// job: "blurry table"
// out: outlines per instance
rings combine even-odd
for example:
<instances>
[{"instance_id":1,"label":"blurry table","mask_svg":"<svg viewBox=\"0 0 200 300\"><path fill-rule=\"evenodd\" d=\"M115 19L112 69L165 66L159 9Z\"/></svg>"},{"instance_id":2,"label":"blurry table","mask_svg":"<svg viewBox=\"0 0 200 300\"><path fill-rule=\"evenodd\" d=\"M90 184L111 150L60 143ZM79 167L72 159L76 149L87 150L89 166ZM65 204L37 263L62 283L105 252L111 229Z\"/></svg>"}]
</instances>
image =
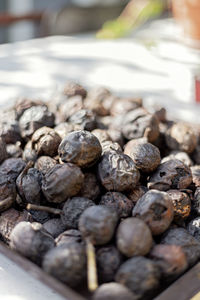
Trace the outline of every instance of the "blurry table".
<instances>
[{"instance_id":1,"label":"blurry table","mask_svg":"<svg viewBox=\"0 0 200 300\"><path fill-rule=\"evenodd\" d=\"M41 98L46 100L51 99L60 91L67 80L75 80L88 87L96 85L103 85L108 87L118 94L142 96L147 107L151 103L159 103L167 107L169 115L189 121L200 122L199 114L200 108L194 104L194 83L193 78L194 70L200 61L199 51L191 50L177 42L177 28L171 20L159 20L146 25L131 37L113 41L105 41L95 40L93 35L84 35L73 37L58 36L4 45L0 45L0 106L10 106L17 97ZM45 287L41 287L41 298L37 295L38 283L19 269L6 258L0 255L0 277L1 281L0 300L29 300L49 299L60 300L61 298Z\"/></svg>"}]
</instances>

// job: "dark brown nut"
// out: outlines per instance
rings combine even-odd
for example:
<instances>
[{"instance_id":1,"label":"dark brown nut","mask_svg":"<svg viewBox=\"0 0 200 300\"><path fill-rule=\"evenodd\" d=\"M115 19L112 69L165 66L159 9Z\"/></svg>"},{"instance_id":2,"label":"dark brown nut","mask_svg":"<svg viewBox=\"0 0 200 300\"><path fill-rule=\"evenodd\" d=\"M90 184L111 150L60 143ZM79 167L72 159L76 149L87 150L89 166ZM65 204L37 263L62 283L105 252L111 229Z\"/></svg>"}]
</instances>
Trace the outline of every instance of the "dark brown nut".
<instances>
[{"instance_id":1,"label":"dark brown nut","mask_svg":"<svg viewBox=\"0 0 200 300\"><path fill-rule=\"evenodd\" d=\"M131 215L131 214L133 207L133 202L127 198L124 194L117 192L108 192L103 196L102 196L100 201L99 203L100 205L104 205L111 208L116 210L118 214L119 218L125 218Z\"/></svg>"},{"instance_id":2,"label":"dark brown nut","mask_svg":"<svg viewBox=\"0 0 200 300\"><path fill-rule=\"evenodd\" d=\"M115 116L123 114L125 115L127 113L134 110L135 109L142 106L142 99L140 98L119 98L114 100L110 109L110 111L111 115Z\"/></svg>"},{"instance_id":3,"label":"dark brown nut","mask_svg":"<svg viewBox=\"0 0 200 300\"><path fill-rule=\"evenodd\" d=\"M42 106L38 105L39 106L33 106L30 108L24 111L22 115L19 120L19 124L22 137L25 139L29 139L36 130L44 126L51 127L53 127L55 117L53 113L49 112L46 106Z\"/></svg>"},{"instance_id":4,"label":"dark brown nut","mask_svg":"<svg viewBox=\"0 0 200 300\"><path fill-rule=\"evenodd\" d=\"M180 246L172 245L163 245L159 244L154 246L150 253L150 258L157 262L161 269L162 277L166 280L170 280L174 279L181 274L186 270L188 266L187 259L185 254Z\"/></svg>"},{"instance_id":5,"label":"dark brown nut","mask_svg":"<svg viewBox=\"0 0 200 300\"><path fill-rule=\"evenodd\" d=\"M172 151L168 156L164 157L161 161L161 163L163 163L172 159L177 159L181 161L186 165L190 167L193 165L193 162L189 156L186 152L178 151Z\"/></svg>"},{"instance_id":6,"label":"dark brown nut","mask_svg":"<svg viewBox=\"0 0 200 300\"><path fill-rule=\"evenodd\" d=\"M19 119L26 109L28 109L33 106L42 105L46 106L45 105L42 101L38 100L36 100L25 98L19 98L15 103L14 108L15 110L17 115L17 119Z\"/></svg>"},{"instance_id":7,"label":"dark brown nut","mask_svg":"<svg viewBox=\"0 0 200 300\"><path fill-rule=\"evenodd\" d=\"M93 200L93 201L97 199L100 194L100 186L95 175L96 174L90 173L85 173L84 176L84 182L80 191L78 194L79 196L87 198Z\"/></svg>"},{"instance_id":8,"label":"dark brown nut","mask_svg":"<svg viewBox=\"0 0 200 300\"><path fill-rule=\"evenodd\" d=\"M74 197L72 198L67 200L63 207L61 216L61 220L64 225L65 225L66 229L78 229L78 225L79 219L82 213L89 207L95 205L93 201L87 198L79 197Z\"/></svg>"},{"instance_id":9,"label":"dark brown nut","mask_svg":"<svg viewBox=\"0 0 200 300\"><path fill-rule=\"evenodd\" d=\"M155 172L151 175L149 179L148 186L151 189L155 189L163 191L166 191L170 189L184 189L188 187L191 184L192 180L192 176L190 168L180 161L176 159L174 159L161 164L160 165Z\"/></svg>"},{"instance_id":10,"label":"dark brown nut","mask_svg":"<svg viewBox=\"0 0 200 300\"><path fill-rule=\"evenodd\" d=\"M151 172L155 170L159 165L161 160L160 153L159 149L155 146L150 143L138 143L131 149L130 154L127 153L132 159L134 162L137 168L143 172Z\"/></svg>"},{"instance_id":11,"label":"dark brown nut","mask_svg":"<svg viewBox=\"0 0 200 300\"><path fill-rule=\"evenodd\" d=\"M38 170L34 168L29 168L24 172L23 170L17 178L16 183L16 184L18 192L24 204L28 203L39 204L40 204L42 200L43 197L41 188L42 182L42 175L39 170Z\"/></svg>"},{"instance_id":12,"label":"dark brown nut","mask_svg":"<svg viewBox=\"0 0 200 300\"><path fill-rule=\"evenodd\" d=\"M183 228L175 228L168 231L167 231L161 241L162 244L172 245L176 245L181 247L186 256L189 266L191 266L195 264L200 257L200 242L190 234Z\"/></svg>"},{"instance_id":13,"label":"dark brown nut","mask_svg":"<svg viewBox=\"0 0 200 300\"><path fill-rule=\"evenodd\" d=\"M18 141L22 141L22 138L20 132L19 124L16 118L16 114L13 110L9 110L7 111L2 111L0 114L0 136L6 144L13 144L17 142Z\"/></svg>"},{"instance_id":14,"label":"dark brown nut","mask_svg":"<svg viewBox=\"0 0 200 300\"><path fill-rule=\"evenodd\" d=\"M33 142L29 141L28 142L25 146L22 157L23 157L23 159L27 162L32 161L36 161L37 157L36 151L33 148L32 143Z\"/></svg>"},{"instance_id":15,"label":"dark brown nut","mask_svg":"<svg viewBox=\"0 0 200 300\"><path fill-rule=\"evenodd\" d=\"M54 129L47 127L42 127L37 130L36 130L32 136L32 145L35 150L37 155L47 155L51 157L52 157L58 154L57 153L58 147L61 141L61 137L56 133Z\"/></svg>"},{"instance_id":16,"label":"dark brown nut","mask_svg":"<svg viewBox=\"0 0 200 300\"><path fill-rule=\"evenodd\" d=\"M127 260L126 262L122 264L116 274L115 279L117 282L122 284L129 288L139 299L152 299L156 292L159 287L160 272L159 268L156 263L151 260L144 257L139 256Z\"/></svg>"},{"instance_id":17,"label":"dark brown nut","mask_svg":"<svg viewBox=\"0 0 200 300\"><path fill-rule=\"evenodd\" d=\"M41 224L34 222L35 223L25 222L23 221L16 225L12 232L11 231L10 240L10 247L31 260L38 264L40 264L44 256L47 251L54 247L54 240L52 236L43 228Z\"/></svg>"},{"instance_id":18,"label":"dark brown nut","mask_svg":"<svg viewBox=\"0 0 200 300\"><path fill-rule=\"evenodd\" d=\"M153 241L151 232L149 228L144 221L137 218L128 218L122 221L119 226L117 230L117 246L121 253L128 257L137 256L144 256L149 253L150 250L153 244Z\"/></svg>"},{"instance_id":19,"label":"dark brown nut","mask_svg":"<svg viewBox=\"0 0 200 300\"><path fill-rule=\"evenodd\" d=\"M135 204L148 190L148 188L144 186L139 186L141 185L137 186L134 189L127 193L127 197Z\"/></svg>"},{"instance_id":20,"label":"dark brown nut","mask_svg":"<svg viewBox=\"0 0 200 300\"><path fill-rule=\"evenodd\" d=\"M14 202L15 202L17 193L16 192L16 185L13 179L8 175L2 174L0 172L0 212L4 211L11 207Z\"/></svg>"},{"instance_id":21,"label":"dark brown nut","mask_svg":"<svg viewBox=\"0 0 200 300\"><path fill-rule=\"evenodd\" d=\"M77 125L81 127L81 130L85 130L90 131L94 130L96 127L96 117L95 113L90 110L86 109L82 109L70 116L69 121L69 123L73 124L74 126Z\"/></svg>"},{"instance_id":22,"label":"dark brown nut","mask_svg":"<svg viewBox=\"0 0 200 300\"><path fill-rule=\"evenodd\" d=\"M114 277L116 272L123 261L123 257L116 247L112 245L108 245L100 248L96 251L97 267L98 273L98 277L101 282L109 282L114 280Z\"/></svg>"},{"instance_id":23,"label":"dark brown nut","mask_svg":"<svg viewBox=\"0 0 200 300\"><path fill-rule=\"evenodd\" d=\"M64 122L60 123L56 126L55 126L54 130L58 133L61 138L62 139L63 139L70 133L76 130L77 132L77 130L81 130L81 126L77 125L74 125L67 122Z\"/></svg>"},{"instance_id":24,"label":"dark brown nut","mask_svg":"<svg viewBox=\"0 0 200 300\"><path fill-rule=\"evenodd\" d=\"M153 235L158 235L162 233L166 230L167 230L171 223L173 219L174 215L173 205L168 194L164 192L162 192L155 190L151 190L144 194L137 202L134 208L133 209L132 215L141 219L149 226L151 230Z\"/></svg>"},{"instance_id":25,"label":"dark brown nut","mask_svg":"<svg viewBox=\"0 0 200 300\"><path fill-rule=\"evenodd\" d=\"M67 230L62 233L55 239L56 245L57 246L59 246L63 244L72 243L80 243L82 242L82 238L81 233L79 230L71 229L69 230Z\"/></svg>"},{"instance_id":26,"label":"dark brown nut","mask_svg":"<svg viewBox=\"0 0 200 300\"><path fill-rule=\"evenodd\" d=\"M60 157L63 162L70 162L75 164L79 166L80 167L88 167L96 163L96 161L100 158L102 150L102 149L101 145L99 141L92 133L85 131L74 131L66 136L62 141L58 149L58 152Z\"/></svg>"},{"instance_id":27,"label":"dark brown nut","mask_svg":"<svg viewBox=\"0 0 200 300\"><path fill-rule=\"evenodd\" d=\"M105 154L107 152L112 152L110 151L118 152L122 153L123 152L121 146L116 142L109 141L105 141L101 143L102 149L102 154Z\"/></svg>"},{"instance_id":28,"label":"dark brown nut","mask_svg":"<svg viewBox=\"0 0 200 300\"><path fill-rule=\"evenodd\" d=\"M166 134L166 142L168 147L173 150L178 150L183 151L189 153L193 152L197 144L197 137L192 127L184 123L176 123L170 128L169 128Z\"/></svg>"},{"instance_id":29,"label":"dark brown nut","mask_svg":"<svg viewBox=\"0 0 200 300\"><path fill-rule=\"evenodd\" d=\"M109 112L109 108L110 104L109 102L109 106L107 102L104 104L105 100L108 98L109 98L111 102L112 100L110 91L103 87L96 87L90 90L89 89L88 95L84 102L85 107L93 111L98 115L103 116L107 115Z\"/></svg>"},{"instance_id":30,"label":"dark brown nut","mask_svg":"<svg viewBox=\"0 0 200 300\"><path fill-rule=\"evenodd\" d=\"M19 158L22 157L23 153L21 146L21 142L17 141L19 142L16 142L16 144L7 144L6 147L7 157Z\"/></svg>"},{"instance_id":31,"label":"dark brown nut","mask_svg":"<svg viewBox=\"0 0 200 300\"><path fill-rule=\"evenodd\" d=\"M194 165L196 166L192 166L191 169L192 174L193 182L194 183L196 187L200 187L200 165Z\"/></svg>"},{"instance_id":32,"label":"dark brown nut","mask_svg":"<svg viewBox=\"0 0 200 300\"><path fill-rule=\"evenodd\" d=\"M148 132L147 137L149 142L153 142L154 141L158 138L159 134L159 124L158 120L156 116L148 113L147 111L142 108L139 108L134 110L127 113L125 118L123 118L122 123L122 132L125 138L129 140L131 139L143 137L146 129L148 128Z\"/></svg>"},{"instance_id":33,"label":"dark brown nut","mask_svg":"<svg viewBox=\"0 0 200 300\"><path fill-rule=\"evenodd\" d=\"M92 206L86 209L82 214L79 220L79 230L80 230L83 237L84 238L90 238L93 244L96 245L101 245L105 244L109 242L113 236L118 219L117 213L111 209L107 207L102 205L103 206Z\"/></svg>"},{"instance_id":34,"label":"dark brown nut","mask_svg":"<svg viewBox=\"0 0 200 300\"><path fill-rule=\"evenodd\" d=\"M199 187L197 188L196 189L196 190L194 194L194 197L192 203L192 210L193 210L195 214L200 215L200 187Z\"/></svg>"},{"instance_id":35,"label":"dark brown nut","mask_svg":"<svg viewBox=\"0 0 200 300\"><path fill-rule=\"evenodd\" d=\"M137 184L139 180L140 176L140 172L136 169L135 165L130 157L122 153L118 153L113 151L111 152L106 152L102 157L102 159L98 166L98 174L102 184L107 190L112 191L116 191L120 192L130 190L134 188Z\"/></svg>"},{"instance_id":36,"label":"dark brown nut","mask_svg":"<svg viewBox=\"0 0 200 300\"><path fill-rule=\"evenodd\" d=\"M43 224L43 228L48 232L55 238L59 236L61 234L66 230L66 226L63 223L60 218L53 218L49 220L44 223Z\"/></svg>"},{"instance_id":37,"label":"dark brown nut","mask_svg":"<svg viewBox=\"0 0 200 300\"><path fill-rule=\"evenodd\" d=\"M190 215L191 209L191 201L189 196L187 193L177 190L168 190L167 192L172 202L174 209L174 221L178 221L184 219L185 219Z\"/></svg>"},{"instance_id":38,"label":"dark brown nut","mask_svg":"<svg viewBox=\"0 0 200 300\"><path fill-rule=\"evenodd\" d=\"M109 135L107 130L103 129L95 129L91 132L94 136L98 137L97 138L100 142L101 143L105 141L110 141L111 139Z\"/></svg>"},{"instance_id":39,"label":"dark brown nut","mask_svg":"<svg viewBox=\"0 0 200 300\"><path fill-rule=\"evenodd\" d=\"M133 294L128 288L121 284L114 282L109 282L111 283L107 283L100 285L93 295L92 300L126 300L136 300L139 298Z\"/></svg>"},{"instance_id":40,"label":"dark brown nut","mask_svg":"<svg viewBox=\"0 0 200 300\"><path fill-rule=\"evenodd\" d=\"M69 98L63 103L59 106L59 111L60 119L63 121L67 121L69 117L78 111L82 109L83 109L83 100L81 96L79 95L77 95Z\"/></svg>"},{"instance_id":41,"label":"dark brown nut","mask_svg":"<svg viewBox=\"0 0 200 300\"><path fill-rule=\"evenodd\" d=\"M86 273L86 259L85 250L83 245L79 243L70 243L68 244L64 244L48 251L44 258L42 268L43 266L44 271L48 273L71 287L75 287L81 283L85 277Z\"/></svg>"},{"instance_id":42,"label":"dark brown nut","mask_svg":"<svg viewBox=\"0 0 200 300\"><path fill-rule=\"evenodd\" d=\"M83 98L85 98L87 94L87 92L82 85L79 84L75 82L74 82L71 81L66 83L63 91L63 94L67 96L68 97L72 97L78 95L79 95Z\"/></svg>"},{"instance_id":43,"label":"dark brown nut","mask_svg":"<svg viewBox=\"0 0 200 300\"><path fill-rule=\"evenodd\" d=\"M8 175L11 179L15 181L23 169L25 168L26 164L24 160L20 158L8 158L1 164L0 169L0 174L3 175L3 174Z\"/></svg>"},{"instance_id":44,"label":"dark brown nut","mask_svg":"<svg viewBox=\"0 0 200 300\"><path fill-rule=\"evenodd\" d=\"M0 218L0 232L1 238L5 243L9 243L10 239L10 235L15 226L19 223L23 221L27 221L32 222L33 220L31 216L31 214L24 210L23 211L19 211L13 208L11 208L5 211L6 212L1 213Z\"/></svg>"},{"instance_id":45,"label":"dark brown nut","mask_svg":"<svg viewBox=\"0 0 200 300\"><path fill-rule=\"evenodd\" d=\"M8 156L6 145L2 138L0 136L0 163L2 163Z\"/></svg>"},{"instance_id":46,"label":"dark brown nut","mask_svg":"<svg viewBox=\"0 0 200 300\"><path fill-rule=\"evenodd\" d=\"M42 190L47 200L47 201L51 202L58 203L64 202L67 198L74 196L79 192L82 186L84 180L84 176L80 169L80 168L73 164L67 163L69 164L57 165L50 169L50 171L46 173L46 174L43 179L42 186Z\"/></svg>"},{"instance_id":47,"label":"dark brown nut","mask_svg":"<svg viewBox=\"0 0 200 300\"><path fill-rule=\"evenodd\" d=\"M108 131L109 136L113 143L118 143L122 148L124 145L124 138L120 130L115 129L111 128L109 128Z\"/></svg>"},{"instance_id":48,"label":"dark brown nut","mask_svg":"<svg viewBox=\"0 0 200 300\"><path fill-rule=\"evenodd\" d=\"M192 220L188 223L187 228L188 232L193 236L200 242L200 217L196 217L196 218Z\"/></svg>"},{"instance_id":49,"label":"dark brown nut","mask_svg":"<svg viewBox=\"0 0 200 300\"><path fill-rule=\"evenodd\" d=\"M154 113L157 117L160 123L161 122L166 122L166 109L163 107L159 107L161 108L156 108Z\"/></svg>"},{"instance_id":50,"label":"dark brown nut","mask_svg":"<svg viewBox=\"0 0 200 300\"><path fill-rule=\"evenodd\" d=\"M36 161L34 167L37 169L44 175L52 168L57 164L57 161L54 159L48 156L40 156Z\"/></svg>"},{"instance_id":51,"label":"dark brown nut","mask_svg":"<svg viewBox=\"0 0 200 300\"><path fill-rule=\"evenodd\" d=\"M29 210L29 212L31 215L34 221L39 223L43 224L49 220L50 220L52 216L51 215L51 214L45 211L33 210Z\"/></svg>"},{"instance_id":52,"label":"dark brown nut","mask_svg":"<svg viewBox=\"0 0 200 300\"><path fill-rule=\"evenodd\" d=\"M130 156L132 149L139 144L143 143L147 143L148 141L146 137L142 137L140 138L132 139L127 142L124 147L124 153Z\"/></svg>"}]
</instances>

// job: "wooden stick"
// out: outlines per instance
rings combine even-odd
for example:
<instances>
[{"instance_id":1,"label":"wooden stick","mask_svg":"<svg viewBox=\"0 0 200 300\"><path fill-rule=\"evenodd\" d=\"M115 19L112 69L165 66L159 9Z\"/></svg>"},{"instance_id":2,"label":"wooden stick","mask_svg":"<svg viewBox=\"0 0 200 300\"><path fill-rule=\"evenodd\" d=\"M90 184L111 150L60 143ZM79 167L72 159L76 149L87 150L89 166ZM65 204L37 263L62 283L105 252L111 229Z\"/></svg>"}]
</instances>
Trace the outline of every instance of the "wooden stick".
<instances>
[{"instance_id":1,"label":"wooden stick","mask_svg":"<svg viewBox=\"0 0 200 300\"><path fill-rule=\"evenodd\" d=\"M62 212L62 210L50 207L37 205L31 204L29 204L26 206L27 210L35 210L44 211L49 213L56 214L60 215Z\"/></svg>"},{"instance_id":2,"label":"wooden stick","mask_svg":"<svg viewBox=\"0 0 200 300\"><path fill-rule=\"evenodd\" d=\"M89 291L94 292L98 287L97 273L96 260L95 253L95 249L92 243L91 242L90 238L87 238L86 240L87 264L87 273L88 287Z\"/></svg>"}]
</instances>

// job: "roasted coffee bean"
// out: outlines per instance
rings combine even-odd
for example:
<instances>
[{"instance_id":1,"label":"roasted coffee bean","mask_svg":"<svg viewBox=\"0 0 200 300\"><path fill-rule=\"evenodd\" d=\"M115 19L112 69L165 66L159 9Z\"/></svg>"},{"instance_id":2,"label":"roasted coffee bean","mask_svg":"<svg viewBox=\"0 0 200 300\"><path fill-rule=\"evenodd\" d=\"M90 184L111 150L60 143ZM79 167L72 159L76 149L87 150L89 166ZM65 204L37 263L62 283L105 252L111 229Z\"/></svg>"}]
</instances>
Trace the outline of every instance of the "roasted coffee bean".
<instances>
[{"instance_id":1,"label":"roasted coffee bean","mask_svg":"<svg viewBox=\"0 0 200 300\"><path fill-rule=\"evenodd\" d=\"M174 159L161 164L160 165L154 173L150 176L148 186L151 189L155 189L163 191L166 191L170 189L184 189L188 187L191 184L192 180L192 176L190 168L180 161L176 159Z\"/></svg>"},{"instance_id":2,"label":"roasted coffee bean","mask_svg":"<svg viewBox=\"0 0 200 300\"><path fill-rule=\"evenodd\" d=\"M32 143L33 147L35 150L37 155L47 155L51 157L57 155L58 147L61 141L61 137L56 133L54 129L47 127L42 127L37 130L34 133L32 137Z\"/></svg>"},{"instance_id":3,"label":"roasted coffee bean","mask_svg":"<svg viewBox=\"0 0 200 300\"><path fill-rule=\"evenodd\" d=\"M37 157L36 151L33 148L32 142L30 140L25 146L22 157L26 162L32 161L36 161Z\"/></svg>"},{"instance_id":4,"label":"roasted coffee bean","mask_svg":"<svg viewBox=\"0 0 200 300\"><path fill-rule=\"evenodd\" d=\"M117 230L117 246L121 253L128 257L137 256L143 256L147 254L150 250L153 244L153 241L151 232L149 228L145 223L145 222L137 218L128 218L122 221L119 226Z\"/></svg>"},{"instance_id":5,"label":"roasted coffee bean","mask_svg":"<svg viewBox=\"0 0 200 300\"><path fill-rule=\"evenodd\" d=\"M97 267L98 273L98 277L101 282L109 282L114 280L114 277L116 272L123 261L123 257L119 251L116 247L112 245L108 245L100 248L96 251Z\"/></svg>"},{"instance_id":6,"label":"roasted coffee bean","mask_svg":"<svg viewBox=\"0 0 200 300\"><path fill-rule=\"evenodd\" d=\"M124 114L124 115L129 112L132 111L137 108L142 106L142 99L140 98L119 98L114 100L110 109L110 114L114 116Z\"/></svg>"},{"instance_id":7,"label":"roasted coffee bean","mask_svg":"<svg viewBox=\"0 0 200 300\"><path fill-rule=\"evenodd\" d=\"M159 245L161 244L153 246L155 247L150 251L150 258L157 262L160 267L162 276L164 279L170 281L175 279L176 278L186 270L188 266L187 259L185 254L180 246L172 245Z\"/></svg>"},{"instance_id":8,"label":"roasted coffee bean","mask_svg":"<svg viewBox=\"0 0 200 300\"><path fill-rule=\"evenodd\" d=\"M141 185L137 186L134 189L127 193L127 197L135 204L148 190L148 188L144 186L139 186Z\"/></svg>"},{"instance_id":9,"label":"roasted coffee bean","mask_svg":"<svg viewBox=\"0 0 200 300\"><path fill-rule=\"evenodd\" d=\"M186 219L190 214L191 210L191 201L189 196L187 193L177 190L168 190L167 192L170 197L170 200L171 198L174 209L174 220L177 221L182 219Z\"/></svg>"},{"instance_id":10,"label":"roasted coffee bean","mask_svg":"<svg viewBox=\"0 0 200 300\"><path fill-rule=\"evenodd\" d=\"M79 125L83 131L84 130L91 131L95 129L96 127L96 117L95 113L90 110L86 109L82 109L70 116L69 120L69 124L70 123L74 125Z\"/></svg>"},{"instance_id":11,"label":"roasted coffee bean","mask_svg":"<svg viewBox=\"0 0 200 300\"><path fill-rule=\"evenodd\" d=\"M90 132L84 131L74 131L66 136L62 141L58 149L58 152L60 157L63 162L70 162L75 164L81 167L87 167L92 165L100 158L102 150L99 140L92 134Z\"/></svg>"},{"instance_id":12,"label":"roasted coffee bean","mask_svg":"<svg viewBox=\"0 0 200 300\"><path fill-rule=\"evenodd\" d=\"M43 198L41 186L42 184L42 175L39 170L38 170L34 168L30 168L25 171L26 172L22 171L22 172L18 177L16 181L17 189L18 192L23 202L26 203L40 204Z\"/></svg>"},{"instance_id":13,"label":"roasted coffee bean","mask_svg":"<svg viewBox=\"0 0 200 300\"><path fill-rule=\"evenodd\" d=\"M16 144L7 144L6 147L6 152L8 157L18 158L22 157L23 153L23 151L21 147L21 142L18 141Z\"/></svg>"},{"instance_id":14,"label":"roasted coffee bean","mask_svg":"<svg viewBox=\"0 0 200 300\"><path fill-rule=\"evenodd\" d=\"M61 218L63 225L65 225L66 228L71 229L77 229L78 227L79 218L84 211L85 210L89 207L95 205L93 201L87 198L79 197L74 197L72 198L67 200L63 207Z\"/></svg>"},{"instance_id":15,"label":"roasted coffee bean","mask_svg":"<svg viewBox=\"0 0 200 300\"><path fill-rule=\"evenodd\" d=\"M23 221L31 222L33 221L32 217L30 213L24 210L23 211L19 211L13 208L11 208L1 213L0 218L0 234L2 239L5 243L9 243L10 241L10 235L15 226L19 223Z\"/></svg>"},{"instance_id":16,"label":"roasted coffee bean","mask_svg":"<svg viewBox=\"0 0 200 300\"><path fill-rule=\"evenodd\" d=\"M80 169L80 168L73 164L67 163L69 164L57 165L50 169L50 171L46 173L44 177L43 176L42 186L42 190L47 200L47 201L51 202L58 203L64 202L67 198L74 196L79 192L82 186L84 180L84 176Z\"/></svg>"},{"instance_id":17,"label":"roasted coffee bean","mask_svg":"<svg viewBox=\"0 0 200 300\"><path fill-rule=\"evenodd\" d=\"M172 151L169 155L164 157L161 161L161 163L163 163L170 160L175 159L177 159L181 161L186 165L190 167L193 165L193 162L189 156L186 152L178 151L174 151L176 150Z\"/></svg>"},{"instance_id":18,"label":"roasted coffee bean","mask_svg":"<svg viewBox=\"0 0 200 300\"><path fill-rule=\"evenodd\" d=\"M131 215L131 214L133 207L133 202L127 198L124 194L117 192L107 192L106 194L102 196L100 201L99 203L100 205L104 205L113 209L118 213L119 218L125 218Z\"/></svg>"},{"instance_id":19,"label":"roasted coffee bean","mask_svg":"<svg viewBox=\"0 0 200 300\"><path fill-rule=\"evenodd\" d=\"M138 169L144 172L151 172L155 170L159 165L161 160L160 153L159 149L155 146L150 143L145 143L140 142L142 143L136 143L131 150L130 153L128 153L124 152L129 155L132 159Z\"/></svg>"},{"instance_id":20,"label":"roasted coffee bean","mask_svg":"<svg viewBox=\"0 0 200 300\"><path fill-rule=\"evenodd\" d=\"M200 242L190 234L183 228L173 228L175 229L170 229L164 236L161 241L162 244L171 245L176 245L181 247L186 256L189 266L191 266L195 264L200 257Z\"/></svg>"},{"instance_id":21,"label":"roasted coffee bean","mask_svg":"<svg viewBox=\"0 0 200 300\"><path fill-rule=\"evenodd\" d=\"M118 219L117 213L111 209L105 206L101 205L102 206L92 206L86 209L82 214L79 220L79 229L81 233L84 238L90 238L90 239L94 245L103 245L109 242L113 236Z\"/></svg>"},{"instance_id":22,"label":"roasted coffee bean","mask_svg":"<svg viewBox=\"0 0 200 300\"><path fill-rule=\"evenodd\" d=\"M22 115L19 120L19 124L22 137L27 140L28 139L29 139L36 130L44 126L51 127L53 127L55 118L54 114L48 111L47 107L38 105L39 106L33 106L26 110L24 112Z\"/></svg>"},{"instance_id":23,"label":"roasted coffee bean","mask_svg":"<svg viewBox=\"0 0 200 300\"><path fill-rule=\"evenodd\" d=\"M156 292L159 287L160 274L160 270L156 263L151 260L141 256L137 256L128 260L122 264L116 274L115 280L129 288L139 299L152 299Z\"/></svg>"},{"instance_id":24,"label":"roasted coffee bean","mask_svg":"<svg viewBox=\"0 0 200 300\"><path fill-rule=\"evenodd\" d=\"M188 223L187 228L188 232L193 236L200 242L200 217L197 217L195 218Z\"/></svg>"},{"instance_id":25,"label":"roasted coffee bean","mask_svg":"<svg viewBox=\"0 0 200 300\"><path fill-rule=\"evenodd\" d=\"M81 189L79 193L78 194L79 196L90 199L94 201L95 200L99 197L100 193L100 186L94 173L84 173L84 181Z\"/></svg>"},{"instance_id":26,"label":"roasted coffee bean","mask_svg":"<svg viewBox=\"0 0 200 300\"><path fill-rule=\"evenodd\" d=\"M54 159L48 156L40 156L36 161L34 167L37 169L44 175L54 167L57 163L58 162Z\"/></svg>"},{"instance_id":27,"label":"roasted coffee bean","mask_svg":"<svg viewBox=\"0 0 200 300\"><path fill-rule=\"evenodd\" d=\"M135 165L130 157L122 153L118 153L113 151L111 152L106 152L102 157L102 159L98 166L98 174L102 184L107 190L120 192L133 189L137 184L139 180L140 176L139 172L136 168Z\"/></svg>"},{"instance_id":28,"label":"roasted coffee bean","mask_svg":"<svg viewBox=\"0 0 200 300\"><path fill-rule=\"evenodd\" d=\"M68 97L72 97L78 95L82 96L82 98L85 98L87 94L87 92L82 85L79 84L75 82L70 81L66 83L63 91L64 95L66 95Z\"/></svg>"},{"instance_id":29,"label":"roasted coffee bean","mask_svg":"<svg viewBox=\"0 0 200 300\"><path fill-rule=\"evenodd\" d=\"M132 215L141 219L149 226L151 230L153 235L158 235L164 232L170 225L173 219L174 215L174 211L172 202L170 199L169 195L167 193L154 190L151 190L143 195L137 202L134 208L133 209Z\"/></svg>"},{"instance_id":30,"label":"roasted coffee bean","mask_svg":"<svg viewBox=\"0 0 200 300\"><path fill-rule=\"evenodd\" d=\"M55 238L65 231L66 227L63 223L60 218L53 218L49 220L44 223L43 224L43 228L48 232Z\"/></svg>"},{"instance_id":31,"label":"roasted coffee bean","mask_svg":"<svg viewBox=\"0 0 200 300\"><path fill-rule=\"evenodd\" d=\"M95 292L92 299L95 300L126 300L137 300L138 298L136 295L131 292L128 288L121 284L115 282L111 282L109 283L101 284Z\"/></svg>"},{"instance_id":32,"label":"roasted coffee bean","mask_svg":"<svg viewBox=\"0 0 200 300\"><path fill-rule=\"evenodd\" d=\"M197 144L197 137L192 127L184 123L176 123L170 128L168 130L166 134L166 142L168 147L173 150L178 150L183 151L189 153L193 152Z\"/></svg>"},{"instance_id":33,"label":"roasted coffee bean","mask_svg":"<svg viewBox=\"0 0 200 300\"><path fill-rule=\"evenodd\" d=\"M125 118L123 118L121 126L124 137L128 139L129 140L131 139L143 137L146 129L148 128L148 132L147 137L149 142L153 142L154 141L158 138L159 134L159 129L158 122L159 124L157 117L154 115L147 113L147 111L142 108L139 108L134 110L127 113Z\"/></svg>"},{"instance_id":34,"label":"roasted coffee bean","mask_svg":"<svg viewBox=\"0 0 200 300\"><path fill-rule=\"evenodd\" d=\"M41 224L34 222L35 223L25 222L19 222L21 223L17 224L11 233L10 238L10 247L31 260L38 264L40 264L44 256L47 251L54 247L54 240L52 236L43 228Z\"/></svg>"},{"instance_id":35,"label":"roasted coffee bean","mask_svg":"<svg viewBox=\"0 0 200 300\"><path fill-rule=\"evenodd\" d=\"M57 246L59 246L63 244L70 243L80 243L82 242L82 238L81 233L79 230L74 229L71 229L67 230L60 234L55 240Z\"/></svg>"},{"instance_id":36,"label":"roasted coffee bean","mask_svg":"<svg viewBox=\"0 0 200 300\"><path fill-rule=\"evenodd\" d=\"M85 277L86 273L86 260L85 249L83 245L79 243L67 243L69 244L64 244L56 247L47 252L44 258L43 263L43 269L48 273L71 287L76 287L82 282Z\"/></svg>"}]
</instances>

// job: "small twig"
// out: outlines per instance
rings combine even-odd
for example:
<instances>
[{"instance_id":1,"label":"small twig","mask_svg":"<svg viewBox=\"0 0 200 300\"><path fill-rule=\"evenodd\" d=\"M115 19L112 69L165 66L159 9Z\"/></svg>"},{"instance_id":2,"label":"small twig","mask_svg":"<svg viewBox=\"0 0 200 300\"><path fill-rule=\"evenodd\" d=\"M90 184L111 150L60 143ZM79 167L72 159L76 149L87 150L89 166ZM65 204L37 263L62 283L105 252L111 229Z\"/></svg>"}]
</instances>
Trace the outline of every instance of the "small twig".
<instances>
[{"instance_id":1,"label":"small twig","mask_svg":"<svg viewBox=\"0 0 200 300\"><path fill-rule=\"evenodd\" d=\"M62 210L50 207L37 205L31 204L29 204L26 206L27 210L35 210L44 211L49 213L56 214L60 215L62 212Z\"/></svg>"},{"instance_id":2,"label":"small twig","mask_svg":"<svg viewBox=\"0 0 200 300\"><path fill-rule=\"evenodd\" d=\"M87 271L88 287L89 291L94 292L98 287L97 273L96 260L95 253L95 249L89 238L86 239L87 257Z\"/></svg>"},{"instance_id":3,"label":"small twig","mask_svg":"<svg viewBox=\"0 0 200 300\"><path fill-rule=\"evenodd\" d=\"M150 127L147 127L144 132L143 138L144 137L148 138L149 134L151 130Z\"/></svg>"}]
</instances>

